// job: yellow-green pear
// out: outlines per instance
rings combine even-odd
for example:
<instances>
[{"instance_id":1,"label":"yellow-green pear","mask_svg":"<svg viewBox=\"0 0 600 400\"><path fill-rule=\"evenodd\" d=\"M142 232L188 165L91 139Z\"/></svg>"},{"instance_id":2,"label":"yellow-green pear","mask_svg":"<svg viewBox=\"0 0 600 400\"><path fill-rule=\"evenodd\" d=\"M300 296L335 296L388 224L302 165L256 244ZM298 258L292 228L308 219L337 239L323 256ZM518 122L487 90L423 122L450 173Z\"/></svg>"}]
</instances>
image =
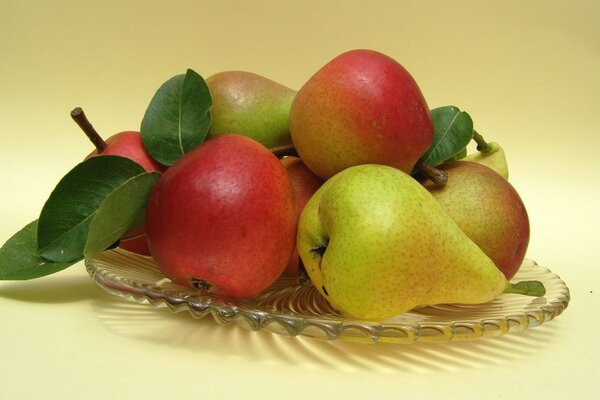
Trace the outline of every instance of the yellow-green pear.
<instances>
[{"instance_id":1,"label":"yellow-green pear","mask_svg":"<svg viewBox=\"0 0 600 400\"><path fill-rule=\"evenodd\" d=\"M288 118L291 105L296 93L296 91L267 78L250 72L240 71L224 71L211 76L206 80L213 102L211 110L211 124L208 134L209 138L224 134L235 133L249 137L269 148L292 144L288 124Z\"/></svg>"},{"instance_id":2,"label":"yellow-green pear","mask_svg":"<svg viewBox=\"0 0 600 400\"><path fill-rule=\"evenodd\" d=\"M488 142L485 150L479 151L469 154L461 160L475 162L487 166L495 171L506 179L509 179L509 172L505 152L503 148L498 143L492 142Z\"/></svg>"},{"instance_id":3,"label":"yellow-green pear","mask_svg":"<svg viewBox=\"0 0 600 400\"><path fill-rule=\"evenodd\" d=\"M383 319L397 315L419 306L446 303L460 303L471 304L488 302L506 290L509 284L503 275L489 258L461 230L426 189L409 175L395 168L381 165L367 164L345 169L326 181L307 203L300 217L297 236L298 251L309 276L317 289L339 312L361 319Z\"/></svg>"}]
</instances>

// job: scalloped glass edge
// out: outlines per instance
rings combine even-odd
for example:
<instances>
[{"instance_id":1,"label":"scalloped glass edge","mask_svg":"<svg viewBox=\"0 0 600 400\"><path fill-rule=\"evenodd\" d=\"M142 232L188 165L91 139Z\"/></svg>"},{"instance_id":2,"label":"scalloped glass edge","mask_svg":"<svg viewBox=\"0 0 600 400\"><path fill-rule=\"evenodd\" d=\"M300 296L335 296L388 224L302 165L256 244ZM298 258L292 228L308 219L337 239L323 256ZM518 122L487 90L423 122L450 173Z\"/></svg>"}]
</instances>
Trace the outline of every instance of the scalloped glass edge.
<instances>
[{"instance_id":1,"label":"scalloped glass edge","mask_svg":"<svg viewBox=\"0 0 600 400\"><path fill-rule=\"evenodd\" d=\"M218 324L225 325L233 323L252 331L265 330L274 333L289 336L303 336L325 340L342 340L367 343L384 342L407 344L418 342L433 342L440 343L462 340L474 340L517 332L536 327L554 319L566 309L570 300L569 289L559 276L532 260L525 259L519 271L511 281L541 280L546 288L546 296L538 298L512 294L503 294L491 302L473 305L445 304L419 308L383 321L359 320L340 315L321 297L311 284L301 284L293 277L283 276L264 292L251 299L227 299L211 295L196 289L176 285L162 275L150 257L141 256L121 249L115 249L104 252L94 259L85 261L87 271L100 287L112 294L128 300L157 307L166 307L173 312L187 311L196 319L211 315Z\"/></svg>"}]
</instances>

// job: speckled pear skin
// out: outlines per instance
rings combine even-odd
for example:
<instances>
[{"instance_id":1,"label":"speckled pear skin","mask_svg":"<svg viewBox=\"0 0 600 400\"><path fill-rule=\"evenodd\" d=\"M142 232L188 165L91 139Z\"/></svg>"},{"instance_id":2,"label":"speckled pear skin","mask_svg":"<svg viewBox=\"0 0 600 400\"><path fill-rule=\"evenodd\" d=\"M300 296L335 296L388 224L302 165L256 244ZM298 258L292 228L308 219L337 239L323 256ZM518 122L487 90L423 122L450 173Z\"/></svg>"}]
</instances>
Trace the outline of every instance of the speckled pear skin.
<instances>
[{"instance_id":1,"label":"speckled pear skin","mask_svg":"<svg viewBox=\"0 0 600 400\"><path fill-rule=\"evenodd\" d=\"M328 179L345 168L356 165L377 164L392 166L410 173L418 160L431 146L434 136L434 128L429 107L416 81L404 67L389 56L373 50L355 49L339 55L320 68L299 90L291 106L289 122L292 139L299 155L308 168L323 179Z\"/></svg>"},{"instance_id":2,"label":"speckled pear skin","mask_svg":"<svg viewBox=\"0 0 600 400\"><path fill-rule=\"evenodd\" d=\"M249 137L269 148L291 144L288 122L289 113L296 91L262 76L253 73L242 71L224 71L211 76L206 80L213 102L211 110L211 125L207 137L214 137L222 134L235 133Z\"/></svg>"},{"instance_id":3,"label":"speckled pear skin","mask_svg":"<svg viewBox=\"0 0 600 400\"><path fill-rule=\"evenodd\" d=\"M525 256L529 241L530 233L530 228L528 216L524 203L515 189L506 179L492 169L482 164L460 160L440 167L448 173L448 180L445 186L440 188L428 183L424 184L432 194L450 216L471 239L493 260L496 265L505 275L507 279L511 279L517 272Z\"/></svg>"},{"instance_id":4,"label":"speckled pear skin","mask_svg":"<svg viewBox=\"0 0 600 400\"><path fill-rule=\"evenodd\" d=\"M361 319L383 319L400 314L422 305L449 303L475 304L490 301L504 291L508 282L489 258L466 236L426 189L409 175L392 167L369 164L348 168L329 179L308 202L301 215L297 235L298 251L312 282L322 295L340 312Z\"/></svg>"}]
</instances>

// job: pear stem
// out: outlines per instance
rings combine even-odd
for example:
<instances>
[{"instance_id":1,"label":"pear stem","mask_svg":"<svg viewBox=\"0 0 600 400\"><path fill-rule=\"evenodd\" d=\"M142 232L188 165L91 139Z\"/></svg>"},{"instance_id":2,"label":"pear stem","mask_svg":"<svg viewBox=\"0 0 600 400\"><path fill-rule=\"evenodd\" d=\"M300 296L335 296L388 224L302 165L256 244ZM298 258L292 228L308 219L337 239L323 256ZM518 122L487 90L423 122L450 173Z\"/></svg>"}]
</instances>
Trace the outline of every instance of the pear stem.
<instances>
[{"instance_id":1,"label":"pear stem","mask_svg":"<svg viewBox=\"0 0 600 400\"><path fill-rule=\"evenodd\" d=\"M507 293L520 294L530 296L541 297L545 295L546 291L544 286L541 282L537 281L523 281L516 283L509 283L503 293Z\"/></svg>"},{"instance_id":2,"label":"pear stem","mask_svg":"<svg viewBox=\"0 0 600 400\"><path fill-rule=\"evenodd\" d=\"M436 187L443 187L446 183L448 179L448 175L446 171L436 168L423 160L419 159L415 165L412 174L429 179L433 182Z\"/></svg>"},{"instance_id":3,"label":"pear stem","mask_svg":"<svg viewBox=\"0 0 600 400\"><path fill-rule=\"evenodd\" d=\"M489 146L489 145L485 140L481 134L474 130L473 133L473 139L477 144L477 145L476 149L481 152L485 153L490 151Z\"/></svg>"},{"instance_id":4,"label":"pear stem","mask_svg":"<svg viewBox=\"0 0 600 400\"><path fill-rule=\"evenodd\" d=\"M269 149L276 157L281 158L285 157L286 156L298 156L298 154L293 144L289 144L291 145L286 145L278 146L270 148Z\"/></svg>"},{"instance_id":5,"label":"pear stem","mask_svg":"<svg viewBox=\"0 0 600 400\"><path fill-rule=\"evenodd\" d=\"M100 155L107 147L107 144L94 128L87 118L82 108L81 107L77 107L72 110L70 114L72 118L78 125L94 145Z\"/></svg>"}]
</instances>

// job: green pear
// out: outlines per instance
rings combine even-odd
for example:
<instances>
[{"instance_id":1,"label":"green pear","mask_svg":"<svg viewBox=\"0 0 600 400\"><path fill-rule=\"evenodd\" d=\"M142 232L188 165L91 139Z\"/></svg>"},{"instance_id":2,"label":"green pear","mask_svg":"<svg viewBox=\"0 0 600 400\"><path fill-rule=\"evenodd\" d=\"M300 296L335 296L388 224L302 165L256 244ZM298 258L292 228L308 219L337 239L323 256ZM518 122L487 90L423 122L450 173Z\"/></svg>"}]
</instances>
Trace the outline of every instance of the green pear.
<instances>
[{"instance_id":1,"label":"green pear","mask_svg":"<svg viewBox=\"0 0 600 400\"><path fill-rule=\"evenodd\" d=\"M461 160L445 164L439 167L448 174L448 180L442 187L426 182L424 184L449 215L459 226L494 262L509 280L516 274L525 256L529 241L530 233L529 219L524 203L515 189L505 178L491 168L478 163Z\"/></svg>"},{"instance_id":2,"label":"green pear","mask_svg":"<svg viewBox=\"0 0 600 400\"><path fill-rule=\"evenodd\" d=\"M505 152L503 148L497 143L493 142L489 142L484 150L477 151L468 155L462 159L465 161L472 161L487 166L495 171L506 179L509 179L509 172Z\"/></svg>"},{"instance_id":3,"label":"green pear","mask_svg":"<svg viewBox=\"0 0 600 400\"><path fill-rule=\"evenodd\" d=\"M445 303L462 303L469 304L489 302L507 289L508 282L489 257L467 237L429 192L411 176L393 167L371 164L346 168L325 182L309 200L300 217L297 236L298 251L309 276L317 289L340 312L360 319L382 319L403 313L418 306Z\"/></svg>"},{"instance_id":4,"label":"green pear","mask_svg":"<svg viewBox=\"0 0 600 400\"><path fill-rule=\"evenodd\" d=\"M292 144L288 124L288 116L296 91L264 77L253 73L241 71L224 71L207 78L206 82L212 97L213 103L211 110L211 125L207 137L213 137L224 134L235 133L249 137L269 148Z\"/></svg>"}]
</instances>

